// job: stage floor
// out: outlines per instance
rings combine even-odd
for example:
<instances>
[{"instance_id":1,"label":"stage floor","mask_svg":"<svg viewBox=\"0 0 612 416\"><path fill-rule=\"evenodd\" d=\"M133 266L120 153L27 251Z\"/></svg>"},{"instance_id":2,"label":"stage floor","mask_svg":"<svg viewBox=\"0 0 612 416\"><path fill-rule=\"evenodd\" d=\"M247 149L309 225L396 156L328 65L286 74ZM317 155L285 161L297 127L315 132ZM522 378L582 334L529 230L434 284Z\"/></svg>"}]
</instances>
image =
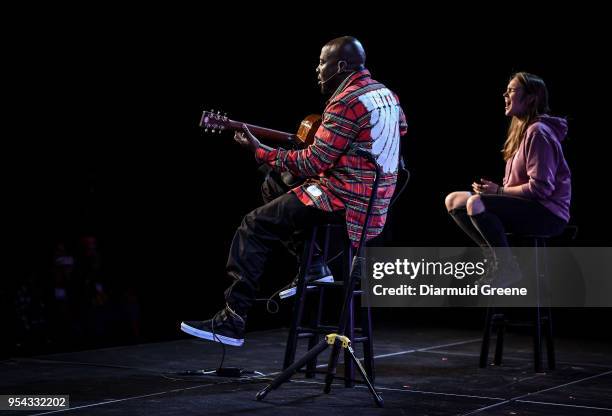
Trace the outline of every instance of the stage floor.
<instances>
[{"instance_id":1,"label":"stage floor","mask_svg":"<svg viewBox=\"0 0 612 416\"><path fill-rule=\"evenodd\" d=\"M180 376L181 371L216 368L221 358L221 345L190 338L169 342L146 344L3 361L0 370L0 394L69 394L71 408L63 411L5 411L0 414L137 415L229 415L233 414L282 415L323 415L326 411L336 415L468 415L585 415L612 414L612 348L608 343L556 338L557 368L554 372L533 373L531 336L509 333L506 339L503 365L478 368L481 332L447 329L409 329L394 328L375 331L376 386L384 395L385 409L377 409L365 386L347 389L339 379L334 385L331 394L324 394L321 374L315 379L304 379L303 374L297 374L291 382L270 393L263 402L255 401L255 395L267 382L262 378L229 379L212 376ZM224 366L235 366L269 375L278 372L281 366L286 338L285 329L248 333L243 348L228 347Z\"/></svg>"}]
</instances>

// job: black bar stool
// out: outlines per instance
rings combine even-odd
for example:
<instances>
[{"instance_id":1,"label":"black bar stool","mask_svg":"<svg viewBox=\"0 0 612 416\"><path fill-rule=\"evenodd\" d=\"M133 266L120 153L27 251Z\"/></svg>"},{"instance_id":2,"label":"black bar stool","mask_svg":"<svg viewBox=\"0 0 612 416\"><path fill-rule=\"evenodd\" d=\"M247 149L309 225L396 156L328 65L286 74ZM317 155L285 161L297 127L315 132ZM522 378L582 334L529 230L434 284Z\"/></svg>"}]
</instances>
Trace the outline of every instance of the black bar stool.
<instances>
[{"instance_id":1,"label":"black bar stool","mask_svg":"<svg viewBox=\"0 0 612 416\"><path fill-rule=\"evenodd\" d=\"M305 243L296 292L292 318L284 359L283 369L287 368L294 362L299 339L308 339L308 346L309 350L319 343L321 336L338 330L338 323L332 325L324 324L323 319L324 300L326 290L339 289L345 289L344 284L348 282L353 254L353 247L347 235L345 226L338 224L326 224L313 227L310 237ZM305 273L309 268L317 241L322 238L323 260L328 261L330 241L342 238L342 281L337 280L332 283L310 282L306 284ZM354 298L362 294L362 290L354 290L349 308L348 321L345 334L354 344L363 343L364 365L370 380L374 380L374 368L372 335L371 312L369 307L360 307L361 327L355 327L356 316ZM344 370L345 387L354 387L355 371L354 364L345 351ZM308 291L316 296L316 309L308 322L304 322L304 312ZM316 358L307 363L305 374L308 379L315 376L317 363Z\"/></svg>"},{"instance_id":2,"label":"black bar stool","mask_svg":"<svg viewBox=\"0 0 612 416\"><path fill-rule=\"evenodd\" d=\"M518 237L531 242L534 249L534 265L536 276L536 289L537 305L533 308L531 321L527 322L513 321L507 319L506 314L493 307L487 308L483 338L480 356L479 365L482 369L487 366L489 351L491 332L496 332L497 337L494 358L494 365L501 365L503 354L504 333L507 327L514 326L533 326L533 350L534 372L542 372L543 367L542 358L542 342L544 337L546 344L548 370L554 370L556 366L555 352L553 335L552 312L551 307L541 307L542 294L547 288L548 284L546 250L547 243L552 236L544 235L527 235ZM574 240L577 234L577 226L567 226L561 236Z\"/></svg>"}]
</instances>

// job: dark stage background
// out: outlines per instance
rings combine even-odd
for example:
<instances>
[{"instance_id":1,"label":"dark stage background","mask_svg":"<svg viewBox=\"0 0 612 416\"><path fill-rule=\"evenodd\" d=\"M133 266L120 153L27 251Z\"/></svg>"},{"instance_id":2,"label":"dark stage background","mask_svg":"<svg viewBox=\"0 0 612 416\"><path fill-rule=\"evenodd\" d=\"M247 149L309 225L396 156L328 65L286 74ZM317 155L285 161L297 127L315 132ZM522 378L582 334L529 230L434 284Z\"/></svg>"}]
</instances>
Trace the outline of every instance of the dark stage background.
<instances>
[{"instance_id":1,"label":"dark stage background","mask_svg":"<svg viewBox=\"0 0 612 416\"><path fill-rule=\"evenodd\" d=\"M443 203L446 193L468 188L473 180L482 176L501 181L504 163L500 153L507 127L501 95L512 72L523 70L541 75L548 84L553 113L569 117L570 137L564 147L573 175L572 222L580 227L576 246L610 246L609 191L609 69L604 62L610 42L598 25L587 25L578 32L552 19L550 28L537 22L516 21L506 15L502 20L509 25L459 22L410 29L418 19L417 15L392 30L363 22L339 30L320 30L320 24L308 27L231 23L215 29L196 19L185 23L143 16L99 22L86 18L50 28L14 51L18 79L13 121L19 127L5 138L8 189L5 194L11 212L5 219L17 232L11 239L2 303L5 327L10 328L4 353L27 353L177 338L180 319L208 319L223 303L222 291L229 282L223 272L230 240L243 215L260 204L259 184L252 156L233 142L229 133L219 136L205 135L197 125L202 109L223 109L231 118L292 132L306 114L323 111L315 74L321 45L330 39L347 33L359 38L365 47L372 76L398 93L410 126L402 148L412 179L392 211L386 233L389 245L470 245L447 216ZM68 256L83 257L83 244L97 244L93 288L80 312L58 313L54 256L63 241ZM410 327L424 325L479 327L483 323L481 310L377 310L377 323L394 322ZM611 318L609 310L559 310L558 331L565 335L600 336L589 321ZM281 252L274 259L263 291L268 294L290 281L296 271L291 259ZM248 322L251 329L275 327L288 323L287 314L267 315L259 304Z\"/></svg>"}]
</instances>

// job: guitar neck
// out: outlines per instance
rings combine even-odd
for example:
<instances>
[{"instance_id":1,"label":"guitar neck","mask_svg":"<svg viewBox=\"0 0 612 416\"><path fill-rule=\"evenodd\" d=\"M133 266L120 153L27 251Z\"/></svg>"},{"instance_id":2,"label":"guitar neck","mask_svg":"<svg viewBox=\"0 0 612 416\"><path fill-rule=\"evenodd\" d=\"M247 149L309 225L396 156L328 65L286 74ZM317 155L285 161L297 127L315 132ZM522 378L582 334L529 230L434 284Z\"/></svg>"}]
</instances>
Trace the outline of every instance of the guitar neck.
<instances>
[{"instance_id":1,"label":"guitar neck","mask_svg":"<svg viewBox=\"0 0 612 416\"><path fill-rule=\"evenodd\" d=\"M228 121L228 126L235 131L242 131L242 125L245 124L251 132L254 135L259 138L267 139L271 141L280 143L295 142L296 138L295 134L285 132L277 130L270 129L258 126L231 120Z\"/></svg>"}]
</instances>

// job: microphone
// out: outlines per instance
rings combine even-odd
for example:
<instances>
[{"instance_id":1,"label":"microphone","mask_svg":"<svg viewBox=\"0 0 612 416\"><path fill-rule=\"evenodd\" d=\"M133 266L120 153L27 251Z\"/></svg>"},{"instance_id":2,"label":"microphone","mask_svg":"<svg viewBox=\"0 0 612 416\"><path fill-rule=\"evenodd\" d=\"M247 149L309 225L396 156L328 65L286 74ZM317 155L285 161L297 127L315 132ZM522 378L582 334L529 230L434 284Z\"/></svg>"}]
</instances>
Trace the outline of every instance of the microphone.
<instances>
[{"instance_id":1,"label":"microphone","mask_svg":"<svg viewBox=\"0 0 612 416\"><path fill-rule=\"evenodd\" d=\"M322 85L328 82L334 78L334 77L343 72L345 72L347 63L346 61L340 60L338 63L344 62L345 64L345 69L340 70L340 66L338 66L336 73L335 73L326 79L318 82L319 85Z\"/></svg>"},{"instance_id":2,"label":"microphone","mask_svg":"<svg viewBox=\"0 0 612 416\"><path fill-rule=\"evenodd\" d=\"M341 70L337 70L337 72L329 77L325 80L321 80L317 82L319 83L317 84L322 85L328 82L332 79L341 72L339 71Z\"/></svg>"}]
</instances>

